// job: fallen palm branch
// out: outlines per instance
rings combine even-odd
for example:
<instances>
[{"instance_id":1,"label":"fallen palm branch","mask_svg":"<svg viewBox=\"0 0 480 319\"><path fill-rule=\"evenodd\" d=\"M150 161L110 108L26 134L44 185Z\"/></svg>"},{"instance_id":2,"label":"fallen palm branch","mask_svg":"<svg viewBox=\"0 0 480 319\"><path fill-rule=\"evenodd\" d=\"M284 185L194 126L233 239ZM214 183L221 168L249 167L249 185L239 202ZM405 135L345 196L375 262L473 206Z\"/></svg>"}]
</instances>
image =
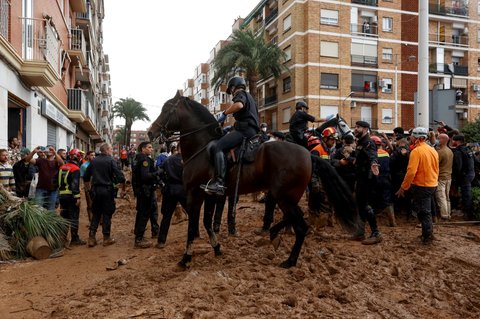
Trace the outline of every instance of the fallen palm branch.
<instances>
[{"instance_id":1,"label":"fallen palm branch","mask_svg":"<svg viewBox=\"0 0 480 319\"><path fill-rule=\"evenodd\" d=\"M29 240L37 236L43 237L46 241L52 250L58 249L63 247L69 224L66 220L55 213L38 206L32 202L12 196L0 184L0 229L5 235L7 242L11 248L12 255L16 258L24 258L28 256L27 247Z\"/></svg>"}]
</instances>

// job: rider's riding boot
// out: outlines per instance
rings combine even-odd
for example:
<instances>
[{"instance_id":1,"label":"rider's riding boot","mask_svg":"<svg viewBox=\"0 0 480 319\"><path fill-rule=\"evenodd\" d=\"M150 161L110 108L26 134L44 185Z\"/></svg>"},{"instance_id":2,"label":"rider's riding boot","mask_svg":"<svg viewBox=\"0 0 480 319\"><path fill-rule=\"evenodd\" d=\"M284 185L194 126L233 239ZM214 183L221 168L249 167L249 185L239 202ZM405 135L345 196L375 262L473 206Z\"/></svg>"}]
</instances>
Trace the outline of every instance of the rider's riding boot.
<instances>
[{"instance_id":1,"label":"rider's riding boot","mask_svg":"<svg viewBox=\"0 0 480 319\"><path fill-rule=\"evenodd\" d=\"M224 184L226 169L225 157L222 151L216 153L214 158L215 162L215 179L213 182L209 183L205 186L205 190L208 194L212 195L223 196L225 192L225 188Z\"/></svg>"}]
</instances>

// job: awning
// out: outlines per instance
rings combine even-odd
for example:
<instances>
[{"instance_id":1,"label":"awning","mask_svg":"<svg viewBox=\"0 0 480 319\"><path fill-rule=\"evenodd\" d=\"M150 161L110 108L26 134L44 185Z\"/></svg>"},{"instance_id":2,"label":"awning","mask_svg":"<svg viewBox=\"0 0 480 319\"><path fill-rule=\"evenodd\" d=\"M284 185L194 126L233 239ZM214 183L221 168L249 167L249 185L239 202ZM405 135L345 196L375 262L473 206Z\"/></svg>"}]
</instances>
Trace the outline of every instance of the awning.
<instances>
[{"instance_id":1,"label":"awning","mask_svg":"<svg viewBox=\"0 0 480 319\"><path fill-rule=\"evenodd\" d=\"M452 80L452 87L455 88L462 88L466 89L467 87L467 81L466 79L454 78Z\"/></svg>"}]
</instances>

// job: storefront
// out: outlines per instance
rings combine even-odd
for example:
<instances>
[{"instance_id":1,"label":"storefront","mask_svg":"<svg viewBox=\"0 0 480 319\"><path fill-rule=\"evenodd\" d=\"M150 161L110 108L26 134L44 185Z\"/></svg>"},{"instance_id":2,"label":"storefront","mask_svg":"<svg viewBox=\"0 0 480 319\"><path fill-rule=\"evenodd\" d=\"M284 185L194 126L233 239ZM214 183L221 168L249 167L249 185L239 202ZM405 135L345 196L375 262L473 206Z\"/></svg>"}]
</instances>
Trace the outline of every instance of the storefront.
<instances>
[{"instance_id":1,"label":"storefront","mask_svg":"<svg viewBox=\"0 0 480 319\"><path fill-rule=\"evenodd\" d=\"M73 141L73 137L76 132L76 125L71 121L68 118L65 114L52 103L48 99L44 98L41 103L41 115L47 119L47 123L46 130L47 134L46 145L52 145L56 148L68 148L72 147Z\"/></svg>"}]
</instances>

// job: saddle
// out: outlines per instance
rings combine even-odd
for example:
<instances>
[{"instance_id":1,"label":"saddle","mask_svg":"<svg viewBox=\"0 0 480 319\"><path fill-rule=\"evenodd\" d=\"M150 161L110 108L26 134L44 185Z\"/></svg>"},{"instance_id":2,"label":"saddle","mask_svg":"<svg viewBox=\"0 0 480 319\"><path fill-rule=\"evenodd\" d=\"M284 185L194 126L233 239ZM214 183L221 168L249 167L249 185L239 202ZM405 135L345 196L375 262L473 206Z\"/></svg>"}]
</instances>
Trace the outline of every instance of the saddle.
<instances>
[{"instance_id":1,"label":"saddle","mask_svg":"<svg viewBox=\"0 0 480 319\"><path fill-rule=\"evenodd\" d=\"M244 152L242 158L242 163L247 164L254 163L258 149L263 142L262 141L260 134L256 134L245 142L245 147ZM241 145L229 150L226 156L226 161L228 166L232 166L239 163L240 156L241 150ZM217 141L211 141L207 148L211 158L213 159L213 151L215 144L216 146Z\"/></svg>"}]
</instances>

